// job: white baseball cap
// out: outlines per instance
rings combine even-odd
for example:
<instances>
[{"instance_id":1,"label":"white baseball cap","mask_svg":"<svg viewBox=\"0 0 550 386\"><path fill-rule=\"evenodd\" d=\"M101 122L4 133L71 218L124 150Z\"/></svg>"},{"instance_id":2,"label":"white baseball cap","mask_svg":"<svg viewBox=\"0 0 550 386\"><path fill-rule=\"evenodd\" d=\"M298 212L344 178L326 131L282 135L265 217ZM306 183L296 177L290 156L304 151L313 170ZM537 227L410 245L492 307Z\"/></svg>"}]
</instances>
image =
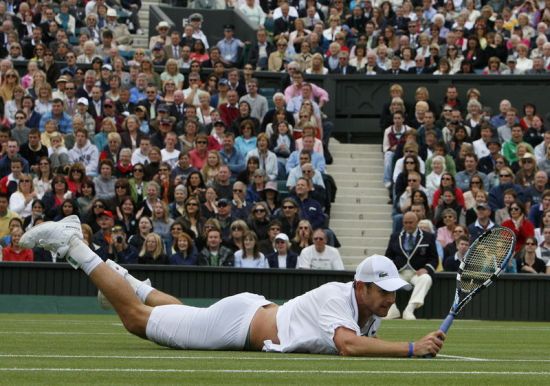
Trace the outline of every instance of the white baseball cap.
<instances>
[{"instance_id":1,"label":"white baseball cap","mask_svg":"<svg viewBox=\"0 0 550 386\"><path fill-rule=\"evenodd\" d=\"M274 239L277 240L282 240L286 242L289 242L289 237L284 233L280 233L276 235Z\"/></svg>"},{"instance_id":2,"label":"white baseball cap","mask_svg":"<svg viewBox=\"0 0 550 386\"><path fill-rule=\"evenodd\" d=\"M77 104L83 104L87 106L89 105L89 102L87 98L82 97L77 100Z\"/></svg>"},{"instance_id":3,"label":"white baseball cap","mask_svg":"<svg viewBox=\"0 0 550 386\"><path fill-rule=\"evenodd\" d=\"M372 255L361 262L356 269L355 280L367 283L374 283L386 291L395 291L401 288L409 289L410 285L399 277L398 271L394 263L387 257L380 255Z\"/></svg>"}]
</instances>

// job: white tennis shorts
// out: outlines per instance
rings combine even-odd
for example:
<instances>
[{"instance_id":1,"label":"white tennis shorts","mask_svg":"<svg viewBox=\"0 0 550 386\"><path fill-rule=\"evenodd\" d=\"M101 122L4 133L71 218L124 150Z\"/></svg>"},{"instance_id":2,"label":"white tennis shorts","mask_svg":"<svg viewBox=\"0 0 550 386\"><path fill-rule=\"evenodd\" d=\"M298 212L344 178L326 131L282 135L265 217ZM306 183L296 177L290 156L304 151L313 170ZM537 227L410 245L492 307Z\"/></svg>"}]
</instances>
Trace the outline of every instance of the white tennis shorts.
<instances>
[{"instance_id":1,"label":"white tennis shorts","mask_svg":"<svg viewBox=\"0 0 550 386\"><path fill-rule=\"evenodd\" d=\"M221 300L207 308L200 308L182 305L172 305L158 306L154 308L149 318L146 329L146 334L148 339L160 345L180 349L229 350L242 350L245 345L249 328L254 315L260 307L271 304L264 296L248 293L242 293Z\"/></svg>"}]
</instances>

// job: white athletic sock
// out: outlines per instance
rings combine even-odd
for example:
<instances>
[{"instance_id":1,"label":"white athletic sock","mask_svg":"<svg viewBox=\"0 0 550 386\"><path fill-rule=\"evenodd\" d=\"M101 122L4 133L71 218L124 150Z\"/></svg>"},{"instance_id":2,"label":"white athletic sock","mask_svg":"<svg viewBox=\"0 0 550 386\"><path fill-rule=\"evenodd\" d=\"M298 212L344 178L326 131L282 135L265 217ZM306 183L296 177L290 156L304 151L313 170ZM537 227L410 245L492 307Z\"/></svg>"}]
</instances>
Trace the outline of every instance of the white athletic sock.
<instances>
[{"instance_id":1,"label":"white athletic sock","mask_svg":"<svg viewBox=\"0 0 550 386\"><path fill-rule=\"evenodd\" d=\"M82 241L76 237L73 237L69 242L70 247L69 249L68 256L73 259L80 264L80 268L88 275L102 262L101 258L95 253Z\"/></svg>"},{"instance_id":2,"label":"white athletic sock","mask_svg":"<svg viewBox=\"0 0 550 386\"><path fill-rule=\"evenodd\" d=\"M135 289L136 294L140 300L144 303L145 303L148 296L148 295L155 289L146 283L138 281L140 283L138 287L136 288ZM132 278L136 281L138 279Z\"/></svg>"}]
</instances>

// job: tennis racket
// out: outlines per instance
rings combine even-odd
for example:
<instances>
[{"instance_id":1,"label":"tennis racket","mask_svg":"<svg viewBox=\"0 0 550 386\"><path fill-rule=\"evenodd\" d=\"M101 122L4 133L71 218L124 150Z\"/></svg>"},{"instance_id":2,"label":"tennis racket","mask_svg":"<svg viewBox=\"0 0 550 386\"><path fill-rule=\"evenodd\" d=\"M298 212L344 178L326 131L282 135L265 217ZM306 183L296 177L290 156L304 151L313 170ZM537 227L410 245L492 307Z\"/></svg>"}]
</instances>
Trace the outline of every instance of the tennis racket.
<instances>
[{"instance_id":1,"label":"tennis racket","mask_svg":"<svg viewBox=\"0 0 550 386\"><path fill-rule=\"evenodd\" d=\"M469 248L457 272L457 287L454 302L448 315L440 326L440 330L447 333L455 318L469 301L483 289L489 287L495 280L505 269L513 253L516 241L515 235L510 229L503 227L497 226L480 235Z\"/></svg>"}]
</instances>

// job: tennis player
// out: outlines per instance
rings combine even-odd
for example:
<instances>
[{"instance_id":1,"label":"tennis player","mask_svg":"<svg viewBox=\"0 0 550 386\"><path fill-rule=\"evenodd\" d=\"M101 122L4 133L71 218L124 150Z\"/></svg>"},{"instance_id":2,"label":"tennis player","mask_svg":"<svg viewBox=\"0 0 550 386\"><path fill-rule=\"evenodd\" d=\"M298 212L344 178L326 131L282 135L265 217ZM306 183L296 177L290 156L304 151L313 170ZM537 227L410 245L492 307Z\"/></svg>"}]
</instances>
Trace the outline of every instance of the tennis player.
<instances>
[{"instance_id":1,"label":"tennis player","mask_svg":"<svg viewBox=\"0 0 550 386\"><path fill-rule=\"evenodd\" d=\"M442 347L446 335L440 331L435 331L414 342L390 342L375 338L382 320L395 300L395 290L409 285L399 277L395 264L385 257L377 255L365 259L357 268L354 281L347 283L328 283L293 299L280 307L259 295L244 293L225 298L207 308L199 308L182 305L178 299L155 289L131 276L126 269L111 261L104 262L84 243L79 219L75 216L69 216L58 222L47 222L32 228L21 237L20 245L27 248L39 246L66 258L73 267L82 269L113 306L127 330L131 333L161 345L179 349L238 350L335 354L359 356L382 356L405 357L436 355Z\"/></svg>"}]
</instances>

